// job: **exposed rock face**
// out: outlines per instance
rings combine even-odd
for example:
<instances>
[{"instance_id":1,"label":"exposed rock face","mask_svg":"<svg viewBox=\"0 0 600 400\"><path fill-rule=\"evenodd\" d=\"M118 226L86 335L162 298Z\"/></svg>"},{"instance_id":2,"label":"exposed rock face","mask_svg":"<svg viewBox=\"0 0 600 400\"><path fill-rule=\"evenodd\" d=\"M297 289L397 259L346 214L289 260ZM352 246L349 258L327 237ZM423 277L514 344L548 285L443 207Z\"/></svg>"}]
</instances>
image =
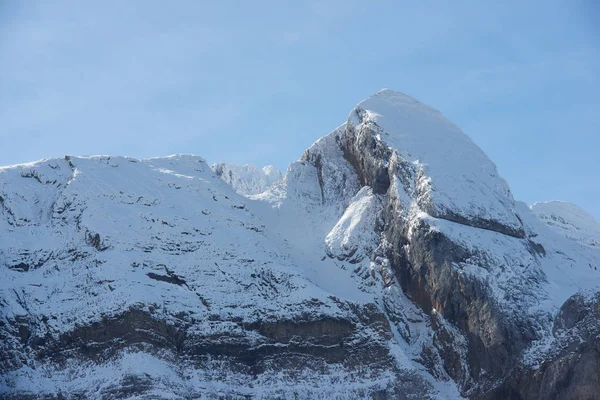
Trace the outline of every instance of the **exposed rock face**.
<instances>
[{"instance_id":1,"label":"exposed rock face","mask_svg":"<svg viewBox=\"0 0 600 400\"><path fill-rule=\"evenodd\" d=\"M548 350L545 358L536 370L519 367L512 371L511 376L503 384L486 395L484 399L503 399L507 398L524 399L597 399L600 392L600 343L599 339L600 331L600 293L594 296L588 297L577 294L568 299L561 308L554 322L553 332L556 341Z\"/></svg>"},{"instance_id":2,"label":"exposed rock face","mask_svg":"<svg viewBox=\"0 0 600 400\"><path fill-rule=\"evenodd\" d=\"M600 249L587 239L595 235L595 220L582 225L576 214L516 204L494 165L474 143L438 112L403 94L385 89L359 104L343 125L316 142L289 168L284 178L262 183L258 175L228 164L209 166L197 156L179 156L142 160L119 157L65 158L0 169L0 285L0 395L9 399L50 398L161 398L460 399L595 399L599 393Z\"/></svg>"}]
</instances>

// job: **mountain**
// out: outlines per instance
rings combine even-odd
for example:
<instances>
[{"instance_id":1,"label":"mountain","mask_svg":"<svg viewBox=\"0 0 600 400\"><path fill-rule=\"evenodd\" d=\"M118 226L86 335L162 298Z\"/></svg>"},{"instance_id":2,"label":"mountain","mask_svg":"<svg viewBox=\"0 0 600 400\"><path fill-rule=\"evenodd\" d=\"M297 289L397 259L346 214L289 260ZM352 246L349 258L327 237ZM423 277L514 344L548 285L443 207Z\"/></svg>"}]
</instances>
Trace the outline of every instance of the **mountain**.
<instances>
[{"instance_id":1,"label":"mountain","mask_svg":"<svg viewBox=\"0 0 600 400\"><path fill-rule=\"evenodd\" d=\"M574 205L554 202L529 206L516 201L491 160L463 133L437 111L404 94L384 89L354 107L345 123L313 144L281 177L273 170L227 164L208 165L201 157L181 155L141 160L124 157L66 157L0 168L0 394L8 399L102 398L341 399L594 399L600 391L600 248L597 244L598 223Z\"/></svg>"}]
</instances>

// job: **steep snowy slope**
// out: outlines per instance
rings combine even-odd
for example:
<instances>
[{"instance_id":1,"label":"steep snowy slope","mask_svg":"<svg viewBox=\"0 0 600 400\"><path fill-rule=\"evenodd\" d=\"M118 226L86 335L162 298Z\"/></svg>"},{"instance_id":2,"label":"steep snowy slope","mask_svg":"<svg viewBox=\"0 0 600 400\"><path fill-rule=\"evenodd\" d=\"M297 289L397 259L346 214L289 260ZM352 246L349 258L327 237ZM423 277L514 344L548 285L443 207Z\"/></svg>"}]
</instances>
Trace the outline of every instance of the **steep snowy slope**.
<instances>
[{"instance_id":1,"label":"steep snowy slope","mask_svg":"<svg viewBox=\"0 0 600 400\"><path fill-rule=\"evenodd\" d=\"M343 125L313 144L280 180L277 173L226 164L207 165L201 158L183 155L143 160L120 157L67 158L0 168L0 395L14 399L65 396L90 398L431 399L588 399L600 392L597 339L600 334L600 247L594 244L596 226L579 210L563 205L529 207L514 201L505 181L498 175L495 165L467 136L435 110L404 94L384 89L357 105Z\"/></svg>"}]
</instances>

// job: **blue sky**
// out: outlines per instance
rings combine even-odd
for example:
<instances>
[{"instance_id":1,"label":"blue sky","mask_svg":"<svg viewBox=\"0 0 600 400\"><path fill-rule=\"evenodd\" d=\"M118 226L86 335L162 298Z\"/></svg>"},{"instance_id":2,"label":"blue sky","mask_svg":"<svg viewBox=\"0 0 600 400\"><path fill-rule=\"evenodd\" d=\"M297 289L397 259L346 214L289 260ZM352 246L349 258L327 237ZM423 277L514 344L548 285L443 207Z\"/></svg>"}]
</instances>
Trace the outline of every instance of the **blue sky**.
<instances>
[{"instance_id":1,"label":"blue sky","mask_svg":"<svg viewBox=\"0 0 600 400\"><path fill-rule=\"evenodd\" d=\"M600 218L600 24L600 3L593 0L555 1L351 1L147 1L65 2L0 0L0 165L71 155L109 154L145 157L184 152L198 154L212 161L276 165L283 170L313 142L343 122L355 103L384 87L400 90L438 109L459 126L494 160L518 200L529 202L554 199L573 201Z\"/></svg>"}]
</instances>

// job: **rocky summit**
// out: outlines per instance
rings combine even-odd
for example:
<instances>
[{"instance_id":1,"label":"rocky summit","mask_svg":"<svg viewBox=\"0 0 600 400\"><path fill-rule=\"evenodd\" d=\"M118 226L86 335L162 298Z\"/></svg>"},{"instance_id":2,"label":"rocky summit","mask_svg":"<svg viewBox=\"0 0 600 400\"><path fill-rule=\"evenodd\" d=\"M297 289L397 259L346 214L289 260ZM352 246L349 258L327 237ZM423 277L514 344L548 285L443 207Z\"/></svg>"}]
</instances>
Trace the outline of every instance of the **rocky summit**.
<instances>
[{"instance_id":1,"label":"rocky summit","mask_svg":"<svg viewBox=\"0 0 600 400\"><path fill-rule=\"evenodd\" d=\"M563 202L538 203L531 207L516 201L491 160L457 127L436 110L405 94L385 89L356 105L342 125L317 141L282 175L273 167L240 166L222 163L209 166L200 156L180 155L140 160L126 157L66 157L0 168L0 397L7 399L518 399L600 399L600 224L578 206Z\"/></svg>"}]
</instances>

